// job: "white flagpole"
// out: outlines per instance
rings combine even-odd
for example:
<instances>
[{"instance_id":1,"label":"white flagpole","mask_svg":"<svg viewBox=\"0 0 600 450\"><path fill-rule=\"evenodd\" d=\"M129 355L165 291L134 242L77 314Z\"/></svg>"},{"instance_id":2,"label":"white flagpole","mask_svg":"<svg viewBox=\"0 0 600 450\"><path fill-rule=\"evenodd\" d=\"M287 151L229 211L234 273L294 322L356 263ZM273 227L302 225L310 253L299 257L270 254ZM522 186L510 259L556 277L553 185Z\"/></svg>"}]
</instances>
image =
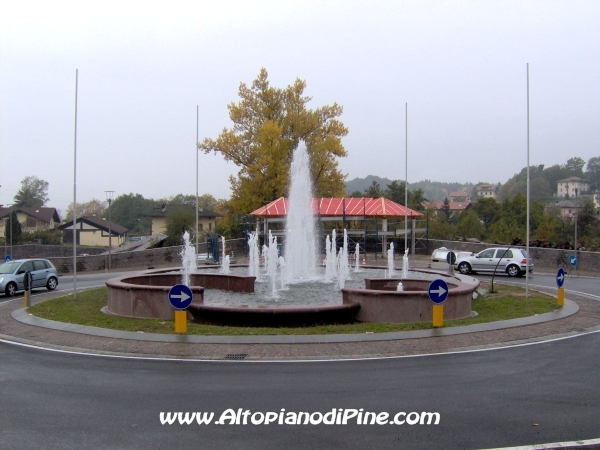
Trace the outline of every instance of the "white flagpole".
<instances>
[{"instance_id":1,"label":"white flagpole","mask_svg":"<svg viewBox=\"0 0 600 450\"><path fill-rule=\"evenodd\" d=\"M531 261L531 258L529 252L530 248L530 127L529 108L530 110L529 101L529 65L527 62L527 207L526 244L527 260L526 269L526 299L528 299L529 285L529 272L528 267Z\"/></svg>"},{"instance_id":2,"label":"white flagpole","mask_svg":"<svg viewBox=\"0 0 600 450\"><path fill-rule=\"evenodd\" d=\"M73 209L72 213L73 221L73 295L76 299L77 284L76 279L76 254L77 246L76 239L77 235L76 230L76 221L77 217L76 208L76 172L77 150L76 152L77 144L77 111L78 89L78 69L76 69L75 103L75 114L74 137L74 164L73 187Z\"/></svg>"}]
</instances>

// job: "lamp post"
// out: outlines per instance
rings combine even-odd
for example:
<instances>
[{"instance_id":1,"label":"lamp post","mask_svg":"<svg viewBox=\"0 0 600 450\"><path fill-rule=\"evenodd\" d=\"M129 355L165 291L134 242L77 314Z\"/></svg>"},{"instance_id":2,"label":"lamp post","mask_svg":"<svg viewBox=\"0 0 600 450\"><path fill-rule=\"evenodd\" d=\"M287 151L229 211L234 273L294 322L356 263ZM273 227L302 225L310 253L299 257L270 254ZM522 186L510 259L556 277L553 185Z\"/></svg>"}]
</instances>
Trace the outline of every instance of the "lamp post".
<instances>
[{"instance_id":1,"label":"lamp post","mask_svg":"<svg viewBox=\"0 0 600 450\"><path fill-rule=\"evenodd\" d=\"M11 203L10 208L10 221L9 219L10 227L10 254L11 260L13 257L13 222L12 218L13 210L13 206Z\"/></svg>"},{"instance_id":2,"label":"lamp post","mask_svg":"<svg viewBox=\"0 0 600 450\"><path fill-rule=\"evenodd\" d=\"M198 237L199 233L198 224L198 219L199 221L198 214L199 203L198 196L198 166L199 168L198 151L200 150L199 146L198 137L198 131L199 111L199 107L197 104L197 112L196 135L196 209L195 215L196 225L195 230L196 234L195 241L196 259L198 256Z\"/></svg>"},{"instance_id":3,"label":"lamp post","mask_svg":"<svg viewBox=\"0 0 600 450\"><path fill-rule=\"evenodd\" d=\"M109 271L111 268L111 259L112 239L111 218L111 204L113 200L114 192L115 191L105 191L108 203L108 207L109 227L109 248L108 267Z\"/></svg>"},{"instance_id":4,"label":"lamp post","mask_svg":"<svg viewBox=\"0 0 600 450\"><path fill-rule=\"evenodd\" d=\"M8 250L7 248L8 242L7 238L8 234L8 220L11 218L6 218L4 219L5 223L4 229L5 231L5 253L5 259L8 254Z\"/></svg>"},{"instance_id":5,"label":"lamp post","mask_svg":"<svg viewBox=\"0 0 600 450\"><path fill-rule=\"evenodd\" d=\"M578 212L578 188L574 188L575 194L575 232L574 243L575 257L577 260L577 240L578 232L577 228Z\"/></svg>"}]
</instances>

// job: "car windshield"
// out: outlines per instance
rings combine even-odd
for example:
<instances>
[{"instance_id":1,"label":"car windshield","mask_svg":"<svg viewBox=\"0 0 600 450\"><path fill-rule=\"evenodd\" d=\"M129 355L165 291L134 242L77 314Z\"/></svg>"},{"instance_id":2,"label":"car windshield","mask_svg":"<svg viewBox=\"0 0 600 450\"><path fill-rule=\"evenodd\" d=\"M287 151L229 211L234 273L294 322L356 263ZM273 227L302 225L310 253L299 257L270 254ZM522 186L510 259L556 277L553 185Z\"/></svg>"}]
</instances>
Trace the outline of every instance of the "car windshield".
<instances>
[{"instance_id":1,"label":"car windshield","mask_svg":"<svg viewBox=\"0 0 600 450\"><path fill-rule=\"evenodd\" d=\"M22 264L19 262L10 262L0 265L0 274L7 274L14 273L14 271Z\"/></svg>"}]
</instances>

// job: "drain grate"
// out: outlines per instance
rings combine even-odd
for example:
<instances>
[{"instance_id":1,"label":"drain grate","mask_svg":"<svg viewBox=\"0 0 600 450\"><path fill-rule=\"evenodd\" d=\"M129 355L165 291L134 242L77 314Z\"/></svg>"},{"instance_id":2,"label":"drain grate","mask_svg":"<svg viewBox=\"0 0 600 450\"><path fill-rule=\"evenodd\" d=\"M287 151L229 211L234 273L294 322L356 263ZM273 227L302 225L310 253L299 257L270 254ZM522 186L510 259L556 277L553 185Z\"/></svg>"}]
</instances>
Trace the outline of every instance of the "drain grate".
<instances>
[{"instance_id":1,"label":"drain grate","mask_svg":"<svg viewBox=\"0 0 600 450\"><path fill-rule=\"evenodd\" d=\"M227 360L241 360L245 359L248 355L249 354L242 353L240 354L227 354L224 359Z\"/></svg>"}]
</instances>

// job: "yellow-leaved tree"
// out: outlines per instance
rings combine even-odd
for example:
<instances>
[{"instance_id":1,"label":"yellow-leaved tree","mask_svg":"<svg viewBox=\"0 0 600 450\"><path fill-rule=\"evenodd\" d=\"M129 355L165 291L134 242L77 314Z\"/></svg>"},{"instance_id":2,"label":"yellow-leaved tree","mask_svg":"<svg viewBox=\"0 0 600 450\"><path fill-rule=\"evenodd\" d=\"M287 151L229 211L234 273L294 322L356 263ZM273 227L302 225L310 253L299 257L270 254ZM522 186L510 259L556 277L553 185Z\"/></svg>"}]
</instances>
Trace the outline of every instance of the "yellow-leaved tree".
<instances>
[{"instance_id":1,"label":"yellow-leaved tree","mask_svg":"<svg viewBox=\"0 0 600 450\"><path fill-rule=\"evenodd\" d=\"M336 104L310 109L306 107L311 98L303 93L307 83L299 79L284 89L273 87L269 84L267 71L263 68L250 87L241 82L238 92L241 101L228 105L230 119L233 123L232 128L225 128L215 140L207 138L197 145L206 153L215 152L240 167L237 177L230 177L232 196L226 208L230 214L247 214L267 202L288 194L289 184L289 173L293 152L302 142L306 145L311 163L311 171L314 196L345 196L345 175L338 170L337 158L347 156L341 140L349 131L338 118L342 113L342 107Z\"/></svg>"}]
</instances>

